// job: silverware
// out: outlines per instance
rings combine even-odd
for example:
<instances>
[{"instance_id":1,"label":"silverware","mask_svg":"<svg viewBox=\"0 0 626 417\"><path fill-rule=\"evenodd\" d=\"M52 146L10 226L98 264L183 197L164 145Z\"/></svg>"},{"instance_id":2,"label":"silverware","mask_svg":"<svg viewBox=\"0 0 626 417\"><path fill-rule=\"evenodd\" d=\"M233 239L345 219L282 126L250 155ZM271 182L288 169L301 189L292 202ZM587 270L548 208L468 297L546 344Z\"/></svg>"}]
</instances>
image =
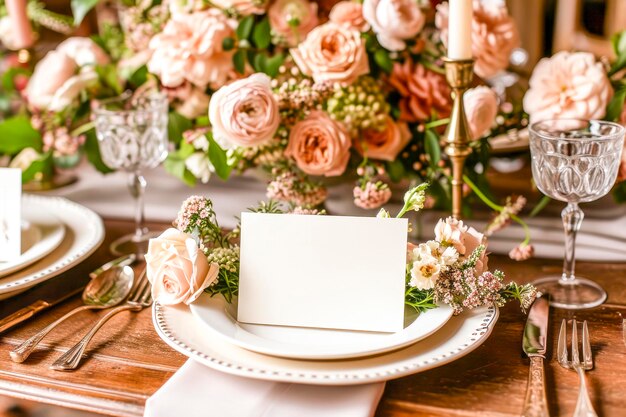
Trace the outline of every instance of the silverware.
<instances>
[{"instance_id":1,"label":"silverware","mask_svg":"<svg viewBox=\"0 0 626 417\"><path fill-rule=\"evenodd\" d=\"M547 341L549 310L549 301L544 297L538 297L534 302L530 309L523 336L523 350L530 359L530 366L526 397L522 414L523 417L532 417L549 416L548 406L545 388L545 380L543 362L545 358Z\"/></svg>"},{"instance_id":2,"label":"silverware","mask_svg":"<svg viewBox=\"0 0 626 417\"><path fill-rule=\"evenodd\" d=\"M582 348L582 362L579 356L577 326L577 322L574 318L572 326L571 345L572 352L570 361L568 357L567 340L567 321L563 318L559 334L557 350L558 354L557 360L565 369L573 369L577 371L580 381L579 395L575 411L574 412L574 417L597 417L592 405L589 397L585 379L585 371L593 368L593 361L588 329L587 321L583 321Z\"/></svg>"},{"instance_id":3,"label":"silverware","mask_svg":"<svg viewBox=\"0 0 626 417\"><path fill-rule=\"evenodd\" d=\"M89 332L75 345L53 363L50 368L54 370L63 371L73 370L77 368L82 358L82 356L89 342L100 328L112 317L122 311L129 310L137 312L152 305L151 287L146 276L145 268L138 281L129 298L125 304L115 308L109 312L97 322Z\"/></svg>"},{"instance_id":4,"label":"silverware","mask_svg":"<svg viewBox=\"0 0 626 417\"><path fill-rule=\"evenodd\" d=\"M119 261L118 264L113 264L99 269L100 273L88 283L83 292L82 297L84 305L74 309L42 329L10 352L10 357L13 362L21 363L25 361L44 337L61 323L70 317L80 312L88 310L99 310L109 308L119 304L127 297L132 287L134 278L134 271L128 266L120 266Z\"/></svg>"}]
</instances>

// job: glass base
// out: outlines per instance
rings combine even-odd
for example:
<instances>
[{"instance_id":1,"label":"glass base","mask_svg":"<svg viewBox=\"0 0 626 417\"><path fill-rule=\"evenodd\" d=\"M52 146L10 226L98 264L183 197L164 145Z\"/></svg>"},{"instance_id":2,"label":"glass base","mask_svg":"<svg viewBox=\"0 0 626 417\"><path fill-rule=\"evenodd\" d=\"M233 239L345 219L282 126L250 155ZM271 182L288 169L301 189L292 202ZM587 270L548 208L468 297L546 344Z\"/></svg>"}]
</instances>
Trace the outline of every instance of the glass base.
<instances>
[{"instance_id":1,"label":"glass base","mask_svg":"<svg viewBox=\"0 0 626 417\"><path fill-rule=\"evenodd\" d=\"M570 282L562 280L560 276L550 276L531 282L540 292L550 295L550 305L554 307L573 310L591 308L600 305L606 300L607 296L606 292L596 283L588 279L579 277Z\"/></svg>"},{"instance_id":2,"label":"glass base","mask_svg":"<svg viewBox=\"0 0 626 417\"><path fill-rule=\"evenodd\" d=\"M141 257L147 253L149 239L157 237L163 232L157 231L146 231L143 235L139 237L135 234L130 234L122 236L111 243L110 247L110 251L114 256L119 256L131 254L135 254Z\"/></svg>"}]
</instances>

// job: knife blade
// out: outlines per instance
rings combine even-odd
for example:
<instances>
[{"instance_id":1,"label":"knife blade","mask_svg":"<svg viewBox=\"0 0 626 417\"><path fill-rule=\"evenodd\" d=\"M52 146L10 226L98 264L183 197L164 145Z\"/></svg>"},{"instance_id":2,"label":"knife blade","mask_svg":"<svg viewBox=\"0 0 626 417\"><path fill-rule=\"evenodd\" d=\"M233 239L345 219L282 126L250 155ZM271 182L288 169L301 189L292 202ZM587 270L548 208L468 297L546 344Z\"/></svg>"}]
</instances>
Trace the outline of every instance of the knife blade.
<instances>
[{"instance_id":1,"label":"knife blade","mask_svg":"<svg viewBox=\"0 0 626 417\"><path fill-rule=\"evenodd\" d=\"M530 309L524 330L522 346L523 350L530 359L529 378L524 406L523 417L530 417L549 416L549 412L545 388L545 379L543 361L545 358L547 347L548 324L549 318L549 302L546 296L539 296L534 302Z\"/></svg>"},{"instance_id":2,"label":"knife blade","mask_svg":"<svg viewBox=\"0 0 626 417\"><path fill-rule=\"evenodd\" d=\"M131 265L137 259L135 255L126 255L109 262L94 271L88 272L91 267L87 262L31 288L15 297L0 303L0 334L44 310L62 302L80 292L94 276L116 265Z\"/></svg>"}]
</instances>

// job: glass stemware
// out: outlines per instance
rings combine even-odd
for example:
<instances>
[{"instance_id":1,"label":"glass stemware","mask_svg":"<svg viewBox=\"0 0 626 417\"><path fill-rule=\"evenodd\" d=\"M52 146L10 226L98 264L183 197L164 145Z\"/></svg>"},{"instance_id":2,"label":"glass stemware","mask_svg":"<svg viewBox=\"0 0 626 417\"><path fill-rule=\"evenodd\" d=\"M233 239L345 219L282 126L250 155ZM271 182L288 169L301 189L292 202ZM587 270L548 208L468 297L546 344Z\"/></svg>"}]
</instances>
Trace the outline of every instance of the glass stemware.
<instances>
[{"instance_id":1,"label":"glass stemware","mask_svg":"<svg viewBox=\"0 0 626 417\"><path fill-rule=\"evenodd\" d=\"M549 197L568 203L561 213L565 232L565 252L563 272L560 276L548 276L533 282L539 291L550 294L552 306L569 309L589 308L602 304L606 298L606 292L596 283L588 279L575 275L575 239L584 217L583 211L579 208L579 203L594 201L607 194L615 182L623 149L624 129L621 125L610 122L590 120L561 119L544 121L532 124L529 128L533 178L540 191Z\"/></svg>"},{"instance_id":2,"label":"glass stemware","mask_svg":"<svg viewBox=\"0 0 626 417\"><path fill-rule=\"evenodd\" d=\"M136 97L126 93L119 97L100 102L100 106L94 110L96 133L103 162L112 169L123 170L129 173L128 187L135 201L135 233L121 237L112 243L110 249L113 254L120 255L132 253L141 254L146 252L148 240L158 234L154 232L149 232L144 226L144 193L147 184L141 170L157 167L167 157L167 146L168 102L165 96L158 94L153 94Z\"/></svg>"}]
</instances>

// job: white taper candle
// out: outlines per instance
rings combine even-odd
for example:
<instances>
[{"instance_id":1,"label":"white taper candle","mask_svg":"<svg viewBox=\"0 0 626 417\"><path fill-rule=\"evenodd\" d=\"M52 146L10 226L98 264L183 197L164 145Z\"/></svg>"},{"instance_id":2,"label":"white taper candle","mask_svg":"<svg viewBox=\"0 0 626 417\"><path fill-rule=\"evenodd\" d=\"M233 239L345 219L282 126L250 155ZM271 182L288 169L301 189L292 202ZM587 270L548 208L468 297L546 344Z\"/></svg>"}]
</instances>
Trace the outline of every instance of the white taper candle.
<instances>
[{"instance_id":1,"label":"white taper candle","mask_svg":"<svg viewBox=\"0 0 626 417\"><path fill-rule=\"evenodd\" d=\"M449 22L448 45L448 58L453 59L472 59L472 54L471 30L472 24L472 0L449 0Z\"/></svg>"}]
</instances>

